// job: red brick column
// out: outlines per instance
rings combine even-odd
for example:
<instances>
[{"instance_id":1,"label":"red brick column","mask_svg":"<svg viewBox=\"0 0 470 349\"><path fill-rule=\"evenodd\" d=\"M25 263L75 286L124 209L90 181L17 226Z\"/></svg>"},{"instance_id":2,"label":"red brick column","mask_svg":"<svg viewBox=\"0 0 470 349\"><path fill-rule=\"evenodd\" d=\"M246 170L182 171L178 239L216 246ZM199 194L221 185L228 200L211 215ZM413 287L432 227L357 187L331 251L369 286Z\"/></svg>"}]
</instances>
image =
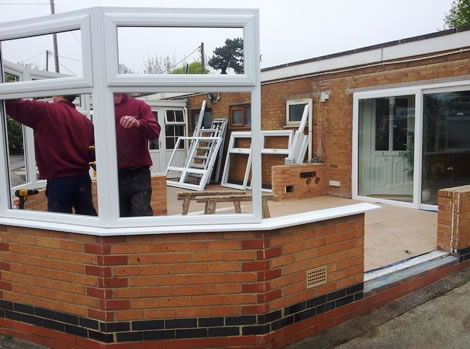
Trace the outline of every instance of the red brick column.
<instances>
[{"instance_id":1,"label":"red brick column","mask_svg":"<svg viewBox=\"0 0 470 349\"><path fill-rule=\"evenodd\" d=\"M438 207L438 236L437 249L461 255L464 260L470 258L470 185L439 190Z\"/></svg>"}]
</instances>

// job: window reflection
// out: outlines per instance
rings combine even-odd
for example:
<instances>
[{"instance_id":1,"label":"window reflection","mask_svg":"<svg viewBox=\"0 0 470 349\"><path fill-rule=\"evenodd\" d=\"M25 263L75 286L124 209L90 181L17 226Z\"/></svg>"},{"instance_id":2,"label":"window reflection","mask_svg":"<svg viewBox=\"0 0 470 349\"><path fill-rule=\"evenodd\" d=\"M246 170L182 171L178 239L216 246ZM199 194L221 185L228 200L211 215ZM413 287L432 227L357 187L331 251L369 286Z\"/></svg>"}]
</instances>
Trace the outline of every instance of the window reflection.
<instances>
[{"instance_id":1,"label":"window reflection","mask_svg":"<svg viewBox=\"0 0 470 349\"><path fill-rule=\"evenodd\" d=\"M470 91L424 94L423 133L423 152L422 171L423 175L422 186L422 203L436 205L437 203L438 189L467 185L470 181L470 140L469 136L470 132Z\"/></svg>"},{"instance_id":2,"label":"window reflection","mask_svg":"<svg viewBox=\"0 0 470 349\"><path fill-rule=\"evenodd\" d=\"M7 135L9 143L8 157L11 173L10 179L12 197L11 207L15 208L63 213L73 213L85 215L96 215L96 199L92 196L93 189L96 185L90 176L90 167L94 160L94 132L91 120L78 111L74 103L78 103L77 95L68 95L45 98L5 100L7 119ZM31 135L34 146L30 144L29 149L35 153L35 159L26 162L26 158L33 155L25 151L28 147L24 140L21 124L34 130ZM36 179L36 164L40 181Z\"/></svg>"}]
</instances>

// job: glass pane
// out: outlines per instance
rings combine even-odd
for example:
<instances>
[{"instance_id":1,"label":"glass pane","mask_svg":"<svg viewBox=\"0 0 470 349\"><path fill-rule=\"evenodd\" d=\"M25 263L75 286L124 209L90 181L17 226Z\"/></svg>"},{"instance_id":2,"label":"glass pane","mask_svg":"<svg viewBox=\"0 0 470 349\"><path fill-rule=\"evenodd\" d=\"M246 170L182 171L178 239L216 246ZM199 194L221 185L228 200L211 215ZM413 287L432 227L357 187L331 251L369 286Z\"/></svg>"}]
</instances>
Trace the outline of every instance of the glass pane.
<instances>
[{"instance_id":1,"label":"glass pane","mask_svg":"<svg viewBox=\"0 0 470 349\"><path fill-rule=\"evenodd\" d=\"M422 170L423 174L422 185L422 203L427 204L437 205L438 190L445 188L470 184L470 91L429 94L424 95L423 146L423 155Z\"/></svg>"},{"instance_id":2,"label":"glass pane","mask_svg":"<svg viewBox=\"0 0 470 349\"><path fill-rule=\"evenodd\" d=\"M162 151L149 152L149 141L153 140L151 144L157 144L160 136L161 128L150 106L144 101L138 97L131 97L126 93L114 93L116 140L118 171L120 217L152 216L154 211L151 205L152 193L151 167L153 163L154 155L157 159ZM157 167L158 171L162 170Z\"/></svg>"},{"instance_id":3,"label":"glass pane","mask_svg":"<svg viewBox=\"0 0 470 349\"><path fill-rule=\"evenodd\" d=\"M24 140L23 133L23 125L9 116L7 116L7 124L8 148L9 162L11 186L15 187L19 185L27 183L26 161L25 154Z\"/></svg>"},{"instance_id":4,"label":"glass pane","mask_svg":"<svg viewBox=\"0 0 470 349\"><path fill-rule=\"evenodd\" d=\"M169 149L174 149L175 145L175 138L171 137L166 137L166 148Z\"/></svg>"},{"instance_id":5,"label":"glass pane","mask_svg":"<svg viewBox=\"0 0 470 349\"><path fill-rule=\"evenodd\" d=\"M4 81L8 83L9 82L14 82L19 81L20 76L12 74L7 72L5 72L4 77Z\"/></svg>"},{"instance_id":6,"label":"glass pane","mask_svg":"<svg viewBox=\"0 0 470 349\"><path fill-rule=\"evenodd\" d=\"M375 141L375 150L380 151L389 151L389 135L391 115L390 116L389 98L382 98L377 100L376 105L376 118L375 122L376 126Z\"/></svg>"},{"instance_id":7,"label":"glass pane","mask_svg":"<svg viewBox=\"0 0 470 349\"><path fill-rule=\"evenodd\" d=\"M359 195L399 201L412 202L412 188L414 152L414 122L415 114L414 110L415 100L414 96L406 96L402 97L393 97L359 100L359 140L358 191ZM390 144L395 145L392 150Z\"/></svg>"},{"instance_id":8,"label":"glass pane","mask_svg":"<svg viewBox=\"0 0 470 349\"><path fill-rule=\"evenodd\" d=\"M289 122L300 122L302 118L303 112L306 104L290 104L289 107Z\"/></svg>"},{"instance_id":9,"label":"glass pane","mask_svg":"<svg viewBox=\"0 0 470 349\"><path fill-rule=\"evenodd\" d=\"M167 120L165 121L170 122L174 122L175 120L175 111L173 110L167 110L166 112Z\"/></svg>"},{"instance_id":10,"label":"glass pane","mask_svg":"<svg viewBox=\"0 0 470 349\"><path fill-rule=\"evenodd\" d=\"M156 139L149 140L149 149L152 150L158 150L159 148L159 142L158 138ZM158 113L157 111L153 111L152 113L154 116L156 121L158 122Z\"/></svg>"},{"instance_id":11,"label":"glass pane","mask_svg":"<svg viewBox=\"0 0 470 349\"><path fill-rule=\"evenodd\" d=\"M96 184L94 171L90 168L94 166L94 138L93 125L89 118L78 111L74 102L78 104L78 96L57 96L46 98L5 100L6 112L10 118L7 123L7 134L9 145L8 159L11 171L10 181L11 187L11 208L62 213L73 213L87 215L96 215L97 202L96 197ZM27 153L23 151L29 143L34 144L35 159L40 178L47 181L37 181L36 176L36 168L27 168L25 160ZM22 133L20 123L33 129L33 133ZM25 134L32 139L22 139Z\"/></svg>"},{"instance_id":12,"label":"glass pane","mask_svg":"<svg viewBox=\"0 0 470 349\"><path fill-rule=\"evenodd\" d=\"M247 125L251 125L251 107L247 107L246 110L246 119L245 124Z\"/></svg>"},{"instance_id":13,"label":"glass pane","mask_svg":"<svg viewBox=\"0 0 470 349\"><path fill-rule=\"evenodd\" d=\"M118 27L119 71L123 74L141 73L148 74L243 74L244 67L243 58L243 28L235 28L157 27L152 28L146 27Z\"/></svg>"},{"instance_id":14,"label":"glass pane","mask_svg":"<svg viewBox=\"0 0 470 349\"><path fill-rule=\"evenodd\" d=\"M232 124L243 124L243 111L241 110L232 110Z\"/></svg>"},{"instance_id":15,"label":"glass pane","mask_svg":"<svg viewBox=\"0 0 470 349\"><path fill-rule=\"evenodd\" d=\"M410 111L408 107L408 98L396 98L395 103L395 108L393 116L393 150L395 151L406 150L408 142L408 116Z\"/></svg>"},{"instance_id":16,"label":"glass pane","mask_svg":"<svg viewBox=\"0 0 470 349\"><path fill-rule=\"evenodd\" d=\"M180 122L184 122L184 120L183 111L181 110L177 110L173 111L175 112L175 121Z\"/></svg>"},{"instance_id":17,"label":"glass pane","mask_svg":"<svg viewBox=\"0 0 470 349\"><path fill-rule=\"evenodd\" d=\"M206 107L203 118L202 126L205 128L209 128L211 127L212 119L212 114L211 109ZM196 109L191 111L192 119L192 126L194 129L197 124L200 112L200 109Z\"/></svg>"},{"instance_id":18,"label":"glass pane","mask_svg":"<svg viewBox=\"0 0 470 349\"><path fill-rule=\"evenodd\" d=\"M82 76L83 72L80 30L75 30L66 32L2 41L2 58L4 63L9 62L8 67L15 70L17 77L16 81L23 80L36 80L75 76ZM57 53L54 49L54 42L57 42ZM12 81L8 74L6 81Z\"/></svg>"}]
</instances>

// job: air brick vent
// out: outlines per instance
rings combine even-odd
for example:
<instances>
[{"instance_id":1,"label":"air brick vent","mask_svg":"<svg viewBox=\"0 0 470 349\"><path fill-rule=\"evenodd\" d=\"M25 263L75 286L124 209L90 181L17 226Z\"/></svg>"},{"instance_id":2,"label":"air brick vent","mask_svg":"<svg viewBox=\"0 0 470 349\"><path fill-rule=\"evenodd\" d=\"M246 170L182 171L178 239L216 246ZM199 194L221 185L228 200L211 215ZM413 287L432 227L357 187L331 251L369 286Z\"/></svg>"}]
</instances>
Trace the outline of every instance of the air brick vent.
<instances>
[{"instance_id":1,"label":"air brick vent","mask_svg":"<svg viewBox=\"0 0 470 349\"><path fill-rule=\"evenodd\" d=\"M315 287L326 283L327 281L327 265L323 266L312 269L306 271L306 287L309 288Z\"/></svg>"}]
</instances>

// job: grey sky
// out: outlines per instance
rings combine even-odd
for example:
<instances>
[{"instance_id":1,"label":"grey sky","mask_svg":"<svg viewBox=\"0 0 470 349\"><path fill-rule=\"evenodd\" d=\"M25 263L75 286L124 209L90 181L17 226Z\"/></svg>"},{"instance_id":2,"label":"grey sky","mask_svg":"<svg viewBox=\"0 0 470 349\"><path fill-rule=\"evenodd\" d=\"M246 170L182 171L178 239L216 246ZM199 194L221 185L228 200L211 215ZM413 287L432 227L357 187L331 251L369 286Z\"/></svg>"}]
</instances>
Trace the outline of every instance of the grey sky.
<instances>
[{"instance_id":1,"label":"grey sky","mask_svg":"<svg viewBox=\"0 0 470 349\"><path fill-rule=\"evenodd\" d=\"M452 0L331 0L327 1L307 0L241 0L233 1L181 0L56 0L56 13L96 6L172 7L225 8L260 8L260 39L262 59L261 67L267 67L385 42L443 30L443 18L451 7ZM50 14L49 0L0 0L0 22L35 17ZM177 60L181 59L192 50L188 47L179 52L173 51L165 51ZM128 63L136 68L145 57L139 57L140 61ZM148 49L143 55L162 54ZM212 52L206 49L206 54L210 56ZM25 56L35 53L32 49ZM73 64L65 60L63 64Z\"/></svg>"}]
</instances>

